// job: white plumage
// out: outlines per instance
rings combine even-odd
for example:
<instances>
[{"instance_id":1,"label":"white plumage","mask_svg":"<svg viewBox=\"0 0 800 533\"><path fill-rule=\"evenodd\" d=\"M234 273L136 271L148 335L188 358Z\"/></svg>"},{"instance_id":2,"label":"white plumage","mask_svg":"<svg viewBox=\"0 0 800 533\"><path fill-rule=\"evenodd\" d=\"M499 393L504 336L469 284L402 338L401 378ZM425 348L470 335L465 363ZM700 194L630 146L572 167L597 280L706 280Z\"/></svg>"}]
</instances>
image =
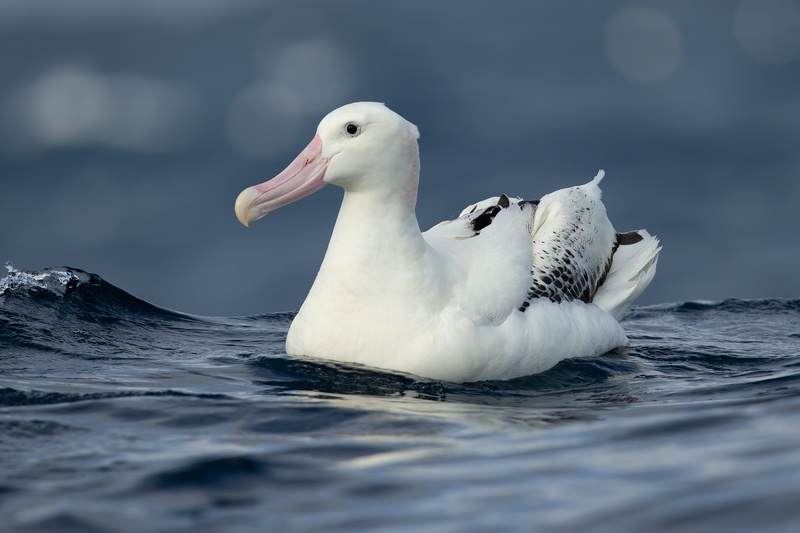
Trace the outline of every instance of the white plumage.
<instances>
[{"instance_id":1,"label":"white plumage","mask_svg":"<svg viewBox=\"0 0 800 533\"><path fill-rule=\"evenodd\" d=\"M236 202L236 214L245 225L330 183L346 190L327 253L311 291L290 328L287 340L287 353L355 363L456 382L507 379L544 371L565 358L598 355L628 343L618 320L653 279L660 246L646 231L618 234L607 218L599 187L603 171L587 184L550 193L536 203L500 196L469 206L460 216L421 233L414 212L419 175L418 128L381 104L362 102L338 108L323 119L312 142L286 170L268 182L243 190Z\"/></svg>"}]
</instances>

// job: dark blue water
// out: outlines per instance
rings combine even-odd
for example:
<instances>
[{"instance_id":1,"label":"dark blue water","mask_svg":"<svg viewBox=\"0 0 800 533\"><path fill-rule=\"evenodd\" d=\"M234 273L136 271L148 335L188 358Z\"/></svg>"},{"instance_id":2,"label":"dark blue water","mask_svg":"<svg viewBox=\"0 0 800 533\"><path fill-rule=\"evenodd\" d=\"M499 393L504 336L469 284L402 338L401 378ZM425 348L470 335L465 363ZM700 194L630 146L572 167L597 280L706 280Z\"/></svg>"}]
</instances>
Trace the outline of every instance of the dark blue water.
<instances>
[{"instance_id":1,"label":"dark blue water","mask_svg":"<svg viewBox=\"0 0 800 533\"><path fill-rule=\"evenodd\" d=\"M27 272L10 268L0 283L0 513L3 531L511 531L791 531L800 521L800 300L728 300L716 303L685 303L634 308L623 321L635 347L627 353L567 361L544 374L503 382L453 384L285 356L282 346L292 314L228 318L190 316L155 307L92 275L69 267Z\"/></svg>"}]
</instances>

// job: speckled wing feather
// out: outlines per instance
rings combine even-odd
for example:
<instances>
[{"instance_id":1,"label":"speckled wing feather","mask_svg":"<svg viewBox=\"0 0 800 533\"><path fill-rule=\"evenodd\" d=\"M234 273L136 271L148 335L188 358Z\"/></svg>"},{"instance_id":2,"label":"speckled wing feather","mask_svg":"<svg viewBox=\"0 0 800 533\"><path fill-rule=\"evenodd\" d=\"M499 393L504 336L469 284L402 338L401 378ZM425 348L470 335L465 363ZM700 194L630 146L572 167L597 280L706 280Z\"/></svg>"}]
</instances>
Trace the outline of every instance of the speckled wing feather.
<instances>
[{"instance_id":1,"label":"speckled wing feather","mask_svg":"<svg viewBox=\"0 0 800 533\"><path fill-rule=\"evenodd\" d=\"M556 191L538 200L531 201L505 196L493 197L469 206L461 212L457 219L441 223L425 233L430 240L440 237L457 240L477 238L490 227L501 212L510 208L519 208L525 213L531 238L532 252L530 271L530 285L526 294L520 294L516 309L525 312L534 300L542 298L558 303L578 300L587 303L592 303L611 270L618 247L638 244L645 238L654 242L647 243L650 259L657 257L657 240L639 232L617 233L608 218L602 201L599 184L605 174L601 170L592 181L586 184Z\"/></svg>"},{"instance_id":2,"label":"speckled wing feather","mask_svg":"<svg viewBox=\"0 0 800 533\"><path fill-rule=\"evenodd\" d=\"M543 197L535 214L532 237L533 242L532 283L525 300L519 308L523 312L534 298L546 298L554 302L579 300L588 303L592 301L598 289L602 284L612 264L613 255L620 243L620 239L609 221L601 200L601 193L598 185L603 176L602 170L593 181L584 185L556 191Z\"/></svg>"}]
</instances>

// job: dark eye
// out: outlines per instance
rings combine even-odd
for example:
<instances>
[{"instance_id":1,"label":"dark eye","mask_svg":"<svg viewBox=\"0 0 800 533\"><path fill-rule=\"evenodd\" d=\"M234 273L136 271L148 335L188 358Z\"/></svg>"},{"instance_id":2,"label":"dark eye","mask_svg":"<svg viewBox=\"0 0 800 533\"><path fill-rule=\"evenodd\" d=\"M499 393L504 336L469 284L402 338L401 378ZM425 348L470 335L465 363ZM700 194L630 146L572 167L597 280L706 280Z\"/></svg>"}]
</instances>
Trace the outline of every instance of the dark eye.
<instances>
[{"instance_id":1,"label":"dark eye","mask_svg":"<svg viewBox=\"0 0 800 533\"><path fill-rule=\"evenodd\" d=\"M345 131L350 135L354 136L358 134L360 130L360 129L356 124L352 123L348 123L345 127Z\"/></svg>"}]
</instances>

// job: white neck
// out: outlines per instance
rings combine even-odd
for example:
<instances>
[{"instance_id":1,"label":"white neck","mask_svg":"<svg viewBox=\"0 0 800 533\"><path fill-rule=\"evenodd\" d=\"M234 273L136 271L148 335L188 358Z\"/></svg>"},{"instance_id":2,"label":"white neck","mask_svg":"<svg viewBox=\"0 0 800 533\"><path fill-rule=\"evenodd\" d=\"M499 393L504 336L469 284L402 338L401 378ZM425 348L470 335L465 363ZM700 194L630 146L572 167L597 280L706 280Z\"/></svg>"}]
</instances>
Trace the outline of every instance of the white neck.
<instances>
[{"instance_id":1,"label":"white neck","mask_svg":"<svg viewBox=\"0 0 800 533\"><path fill-rule=\"evenodd\" d=\"M315 285L323 282L328 292L332 284L339 290L363 300L364 295L374 295L379 298L404 288L407 284L419 282L414 273L422 260L428 252L428 246L422 237L414 211L400 193L388 198L379 198L367 191L345 193L329 245Z\"/></svg>"},{"instance_id":2,"label":"white neck","mask_svg":"<svg viewBox=\"0 0 800 533\"><path fill-rule=\"evenodd\" d=\"M396 180L397 187L365 187L346 190L326 254L314 284L292 328L299 334L300 330L315 331L326 328L343 332L360 330L364 327L382 328L389 324L409 323L408 327L414 329L423 318L435 315L447 299L445 293L449 285L441 262L421 234L414 210L418 169L418 165L413 165L406 180ZM410 309L406 302L414 302ZM373 176L377 181L382 176Z\"/></svg>"}]
</instances>

